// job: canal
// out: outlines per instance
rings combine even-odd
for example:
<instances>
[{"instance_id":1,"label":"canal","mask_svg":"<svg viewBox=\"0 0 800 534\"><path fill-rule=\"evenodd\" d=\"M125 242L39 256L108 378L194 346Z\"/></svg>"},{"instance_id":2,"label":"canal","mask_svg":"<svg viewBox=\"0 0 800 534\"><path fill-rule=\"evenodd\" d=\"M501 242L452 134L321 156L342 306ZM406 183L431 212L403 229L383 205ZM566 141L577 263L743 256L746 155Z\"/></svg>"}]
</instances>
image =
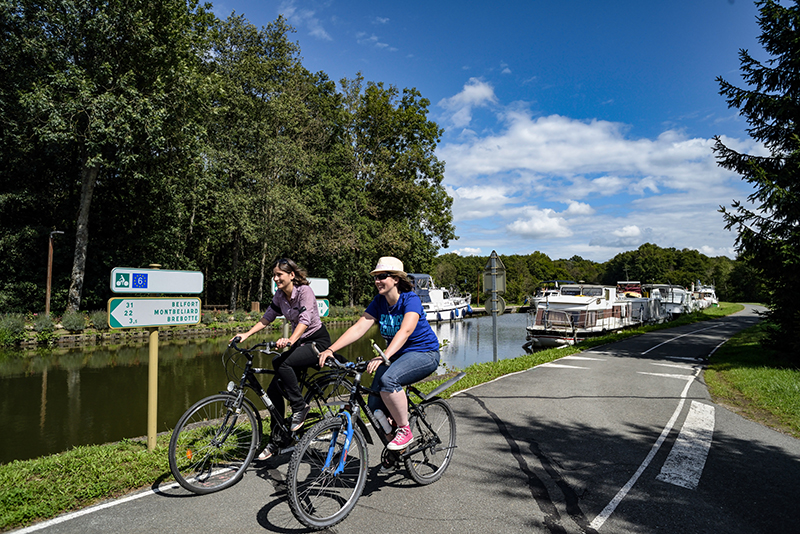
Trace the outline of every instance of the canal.
<instances>
[{"instance_id":1,"label":"canal","mask_svg":"<svg viewBox=\"0 0 800 534\"><path fill-rule=\"evenodd\" d=\"M149 349L147 343L50 350L0 352L0 422L6 436L0 449L0 463L33 458L66 450L74 446L105 443L145 435L147 430L147 393ZM169 431L188 407L200 398L223 390L228 381L222 363L222 356L230 336L215 338L161 342L159 348L158 431ZM440 371L465 368L472 364L494 360L492 317L480 317L432 326L441 340L447 340L442 352ZM526 314L510 314L498 317L498 359L513 358L524 354ZM359 355L371 356L369 340L381 338L375 328L358 343L341 352L352 361ZM278 339L277 331L250 339L254 342ZM332 338L336 339L346 328L330 328ZM271 361L266 357L256 365L269 368Z\"/></svg>"}]
</instances>

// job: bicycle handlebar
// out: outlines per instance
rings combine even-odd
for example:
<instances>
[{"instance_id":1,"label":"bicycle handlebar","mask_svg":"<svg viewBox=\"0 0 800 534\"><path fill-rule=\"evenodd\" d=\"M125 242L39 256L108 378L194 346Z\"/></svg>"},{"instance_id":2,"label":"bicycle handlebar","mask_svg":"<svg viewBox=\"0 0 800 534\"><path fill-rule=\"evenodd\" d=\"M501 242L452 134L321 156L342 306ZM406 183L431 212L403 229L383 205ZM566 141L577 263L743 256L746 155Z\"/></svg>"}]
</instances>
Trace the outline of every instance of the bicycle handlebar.
<instances>
[{"instance_id":1,"label":"bicycle handlebar","mask_svg":"<svg viewBox=\"0 0 800 534\"><path fill-rule=\"evenodd\" d=\"M229 347L234 349L242 353L248 353L257 349L264 347L271 351L277 349L277 342L274 341L270 342L263 342L255 345L249 348L240 348L237 344L241 342L241 338L237 336L230 341ZM291 348L292 344L290 344L285 347L287 348Z\"/></svg>"}]
</instances>

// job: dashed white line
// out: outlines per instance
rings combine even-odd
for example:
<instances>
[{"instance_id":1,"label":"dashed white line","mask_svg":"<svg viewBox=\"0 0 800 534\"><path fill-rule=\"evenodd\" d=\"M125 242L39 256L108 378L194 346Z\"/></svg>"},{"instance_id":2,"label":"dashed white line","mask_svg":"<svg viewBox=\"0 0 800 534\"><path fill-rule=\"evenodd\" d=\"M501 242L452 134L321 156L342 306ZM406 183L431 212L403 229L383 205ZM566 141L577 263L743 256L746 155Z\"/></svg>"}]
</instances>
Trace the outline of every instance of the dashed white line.
<instances>
[{"instance_id":1,"label":"dashed white line","mask_svg":"<svg viewBox=\"0 0 800 534\"><path fill-rule=\"evenodd\" d=\"M587 367L576 366L572 365L559 364L550 362L551 363L545 363L540 365L539 367L561 368L572 369L591 369Z\"/></svg>"},{"instance_id":2,"label":"dashed white line","mask_svg":"<svg viewBox=\"0 0 800 534\"><path fill-rule=\"evenodd\" d=\"M689 412L678 437L659 474L655 479L693 490L697 488L708 454L712 442L715 420L715 411L714 406L692 401Z\"/></svg>"}]
</instances>

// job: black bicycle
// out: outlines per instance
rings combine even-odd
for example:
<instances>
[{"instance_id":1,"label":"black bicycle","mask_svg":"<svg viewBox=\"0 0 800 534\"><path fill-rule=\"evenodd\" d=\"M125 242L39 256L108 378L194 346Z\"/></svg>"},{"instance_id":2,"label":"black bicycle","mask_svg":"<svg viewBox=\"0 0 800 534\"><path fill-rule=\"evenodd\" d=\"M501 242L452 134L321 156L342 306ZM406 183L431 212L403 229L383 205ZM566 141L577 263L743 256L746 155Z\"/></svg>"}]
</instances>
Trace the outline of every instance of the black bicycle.
<instances>
[{"instance_id":1,"label":"black bicycle","mask_svg":"<svg viewBox=\"0 0 800 534\"><path fill-rule=\"evenodd\" d=\"M350 513L363 491L367 476L368 460L367 442L372 443L371 435L360 414L364 414L385 447L394 437L380 430L381 424L365 401L365 395L380 394L362 384L362 376L368 364L360 358L355 362L342 362L329 358L326 363L343 382L350 381L352 385L349 395L337 403L340 407L338 414L320 421L307 431L293 452L288 468L287 481L290 508L297 519L307 527L318 529L327 528L340 522ZM456 447L456 422L449 404L437 396L465 376L463 371L425 396L413 385L407 386L409 419L414 439L403 451L394 451L384 448L381 463L383 469L394 469L403 464L413 480L420 484L429 484L439 479L448 467ZM387 366L391 364L381 350L374 345ZM418 401L411 399L412 392Z\"/></svg>"},{"instance_id":2,"label":"black bicycle","mask_svg":"<svg viewBox=\"0 0 800 534\"><path fill-rule=\"evenodd\" d=\"M333 371L325 370L313 374L303 371L299 377L300 386L305 390L304 398L312 408L301 430L290 432L290 419L280 414L265 392L256 376L260 374L276 374L273 369L252 367L255 354L277 355L275 342L261 343L249 348L240 348L238 336L229 345L222 358L229 382L226 390L198 401L183 414L173 431L169 446L169 463L171 472L181 486L197 494L206 494L224 489L239 481L252 461L266 446L263 431L263 418L268 414L273 422L271 439L280 447L279 455L291 452L305 431L320 420L336 413L335 404L329 402L349 394L352 387L347 378ZM260 412L246 394L251 389L264 403L266 410Z\"/></svg>"}]
</instances>

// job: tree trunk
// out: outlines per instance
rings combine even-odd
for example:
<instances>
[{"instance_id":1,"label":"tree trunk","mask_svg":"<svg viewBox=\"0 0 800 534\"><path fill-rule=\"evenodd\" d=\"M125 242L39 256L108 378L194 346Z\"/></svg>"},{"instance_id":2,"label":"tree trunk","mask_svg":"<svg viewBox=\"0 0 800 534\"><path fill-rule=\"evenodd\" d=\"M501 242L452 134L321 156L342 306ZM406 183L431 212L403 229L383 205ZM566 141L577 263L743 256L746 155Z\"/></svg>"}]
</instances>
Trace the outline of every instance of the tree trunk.
<instances>
[{"instance_id":1,"label":"tree trunk","mask_svg":"<svg viewBox=\"0 0 800 534\"><path fill-rule=\"evenodd\" d=\"M237 232L234 239L233 261L232 268L232 277L230 293L230 310L234 311L236 310L237 294L238 267L239 243L239 236Z\"/></svg>"},{"instance_id":2,"label":"tree trunk","mask_svg":"<svg viewBox=\"0 0 800 534\"><path fill-rule=\"evenodd\" d=\"M84 164L82 171L82 184L80 202L77 223L75 247L70 289L69 288L67 311L79 311L84 280L88 241L88 222L93 192L99 172L99 166L88 167Z\"/></svg>"},{"instance_id":3,"label":"tree trunk","mask_svg":"<svg viewBox=\"0 0 800 534\"><path fill-rule=\"evenodd\" d=\"M257 298L260 303L263 299L263 291L265 279L266 260L268 244L266 240L263 245L259 279L258 286Z\"/></svg>"}]
</instances>

